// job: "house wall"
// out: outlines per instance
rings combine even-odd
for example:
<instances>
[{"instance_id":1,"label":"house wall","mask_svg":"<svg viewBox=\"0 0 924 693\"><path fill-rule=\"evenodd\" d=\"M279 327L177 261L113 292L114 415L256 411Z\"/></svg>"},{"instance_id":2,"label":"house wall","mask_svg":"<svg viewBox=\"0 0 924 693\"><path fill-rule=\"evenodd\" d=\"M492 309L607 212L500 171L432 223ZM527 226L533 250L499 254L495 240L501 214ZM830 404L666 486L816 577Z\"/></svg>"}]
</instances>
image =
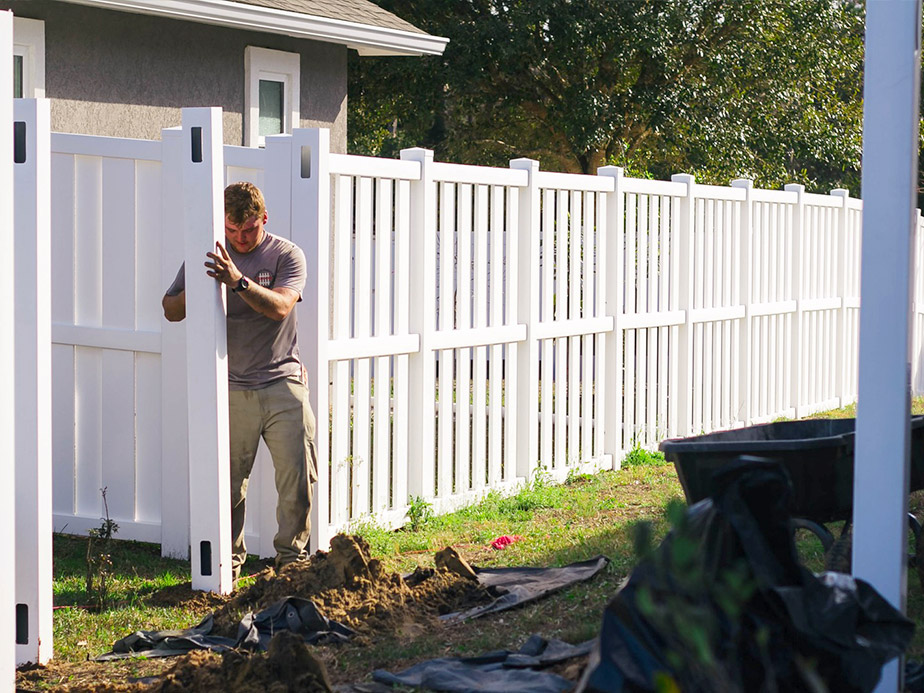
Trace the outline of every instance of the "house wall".
<instances>
[{"instance_id":1,"label":"house wall","mask_svg":"<svg viewBox=\"0 0 924 693\"><path fill-rule=\"evenodd\" d=\"M0 0L0 9L10 9L18 16L45 21L46 63L46 95L50 100L53 131L159 140L161 129L181 125L181 106L220 106L223 110L225 144L243 144L244 48L251 45L301 54L301 127L330 127L332 147L337 152L346 152L347 50L345 46L116 11L104 10L46 0Z\"/></svg>"}]
</instances>

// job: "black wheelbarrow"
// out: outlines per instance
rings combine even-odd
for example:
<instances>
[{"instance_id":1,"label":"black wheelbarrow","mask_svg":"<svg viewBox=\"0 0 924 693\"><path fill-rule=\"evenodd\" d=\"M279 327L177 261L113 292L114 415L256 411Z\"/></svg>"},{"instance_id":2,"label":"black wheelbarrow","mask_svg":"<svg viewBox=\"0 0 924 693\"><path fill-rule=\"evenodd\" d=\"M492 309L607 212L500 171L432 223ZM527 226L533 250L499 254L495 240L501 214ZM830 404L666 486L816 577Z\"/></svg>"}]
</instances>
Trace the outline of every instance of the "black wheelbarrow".
<instances>
[{"instance_id":1,"label":"black wheelbarrow","mask_svg":"<svg viewBox=\"0 0 924 693\"><path fill-rule=\"evenodd\" d=\"M827 554L836 540L824 524L844 520L849 528L853 513L855 419L816 419L770 423L686 438L664 440L659 447L667 459L674 464L688 504L692 504L712 495L712 472L743 455L757 456L778 461L787 469L792 482L793 500L792 504L793 526L810 530L819 538ZM911 458L910 491L924 489L924 416L916 416L911 419ZM917 545L921 537L921 526L915 516L909 513L909 523Z\"/></svg>"}]
</instances>

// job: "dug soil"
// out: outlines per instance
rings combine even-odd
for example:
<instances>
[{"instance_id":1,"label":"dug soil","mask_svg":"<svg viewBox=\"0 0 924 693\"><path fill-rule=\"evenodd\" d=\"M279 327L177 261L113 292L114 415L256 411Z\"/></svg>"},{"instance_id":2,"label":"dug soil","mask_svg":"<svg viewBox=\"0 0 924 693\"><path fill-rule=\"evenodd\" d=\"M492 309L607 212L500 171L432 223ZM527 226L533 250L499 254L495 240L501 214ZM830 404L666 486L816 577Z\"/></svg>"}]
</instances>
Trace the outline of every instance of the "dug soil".
<instances>
[{"instance_id":1,"label":"dug soil","mask_svg":"<svg viewBox=\"0 0 924 693\"><path fill-rule=\"evenodd\" d=\"M221 655L199 650L178 658L142 660L117 663L53 663L16 674L19 691L57 690L64 691L228 691L232 693L303 691L328 691L333 686L358 680L362 675L338 665L338 659L350 650L440 634L445 627L439 616L492 601L493 597L452 560L449 567L420 568L407 578L384 569L378 560L370 558L369 548L361 537L339 535L332 540L330 552L318 552L307 561L288 565L277 572L271 567L257 574L254 584L229 598L193 591L187 586L167 588L153 595L150 602L162 606L214 609L215 634L236 638L238 621L248 612L257 612L290 595L312 600L328 619L340 622L356 632L349 644L314 647L306 645L300 637L287 633L276 635L266 653L228 652ZM445 567L445 559L436 563Z\"/></svg>"}]
</instances>

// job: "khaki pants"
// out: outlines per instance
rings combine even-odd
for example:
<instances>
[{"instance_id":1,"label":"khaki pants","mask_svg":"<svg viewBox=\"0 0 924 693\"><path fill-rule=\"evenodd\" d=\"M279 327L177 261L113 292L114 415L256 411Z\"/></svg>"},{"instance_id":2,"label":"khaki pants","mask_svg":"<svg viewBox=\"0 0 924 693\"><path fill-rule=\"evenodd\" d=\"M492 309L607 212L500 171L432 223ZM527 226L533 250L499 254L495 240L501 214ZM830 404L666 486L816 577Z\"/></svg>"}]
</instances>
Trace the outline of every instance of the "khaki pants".
<instances>
[{"instance_id":1,"label":"khaki pants","mask_svg":"<svg viewBox=\"0 0 924 693\"><path fill-rule=\"evenodd\" d=\"M233 390L229 392L229 419L230 427L232 572L236 580L247 555L244 536L246 493L260 438L265 441L272 457L275 473L275 485L278 497L276 512L278 531L274 538L277 567L306 558L310 529L310 507L312 499L312 484L317 478L317 464L315 444L316 419L310 405L308 386L296 378L286 378L259 390Z\"/></svg>"}]
</instances>

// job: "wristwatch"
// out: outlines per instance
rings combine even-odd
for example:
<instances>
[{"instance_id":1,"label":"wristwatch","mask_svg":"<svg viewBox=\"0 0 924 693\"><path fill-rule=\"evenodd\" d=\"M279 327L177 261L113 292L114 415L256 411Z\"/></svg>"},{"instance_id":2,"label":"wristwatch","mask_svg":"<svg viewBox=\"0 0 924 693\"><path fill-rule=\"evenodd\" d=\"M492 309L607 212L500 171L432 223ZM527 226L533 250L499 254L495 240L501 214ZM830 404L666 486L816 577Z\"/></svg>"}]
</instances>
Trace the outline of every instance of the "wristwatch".
<instances>
[{"instance_id":1,"label":"wristwatch","mask_svg":"<svg viewBox=\"0 0 924 693\"><path fill-rule=\"evenodd\" d=\"M236 286L231 289L233 293L243 292L249 288L249 282L246 277L242 276L239 280Z\"/></svg>"}]
</instances>

